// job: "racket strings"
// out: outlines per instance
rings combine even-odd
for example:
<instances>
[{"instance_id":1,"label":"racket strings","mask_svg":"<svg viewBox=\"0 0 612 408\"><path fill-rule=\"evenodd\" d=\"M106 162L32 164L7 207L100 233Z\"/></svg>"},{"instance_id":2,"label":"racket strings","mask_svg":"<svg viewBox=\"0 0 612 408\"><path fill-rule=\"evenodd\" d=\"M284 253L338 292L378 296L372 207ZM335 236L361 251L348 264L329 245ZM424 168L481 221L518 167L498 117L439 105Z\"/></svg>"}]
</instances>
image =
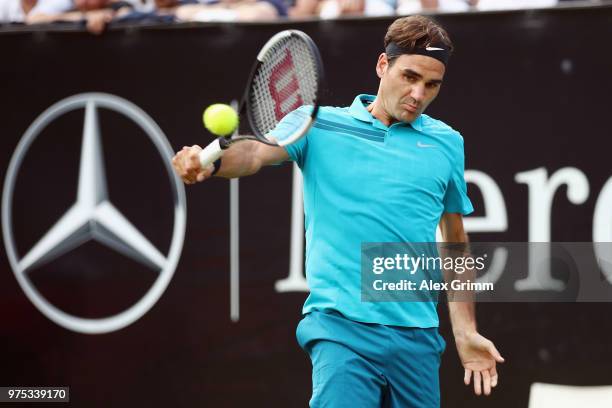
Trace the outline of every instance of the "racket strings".
<instances>
[{"instance_id":1,"label":"racket strings","mask_svg":"<svg viewBox=\"0 0 612 408\"><path fill-rule=\"evenodd\" d=\"M264 135L274 128L285 115L304 105L314 105L317 97L319 79L318 60L311 48L301 37L291 36L283 39L274 45L264 57L263 61L254 77L249 98L252 119L254 128L260 135ZM297 129L303 122L294 121L294 125ZM303 115L304 120L308 120L309 116Z\"/></svg>"}]
</instances>

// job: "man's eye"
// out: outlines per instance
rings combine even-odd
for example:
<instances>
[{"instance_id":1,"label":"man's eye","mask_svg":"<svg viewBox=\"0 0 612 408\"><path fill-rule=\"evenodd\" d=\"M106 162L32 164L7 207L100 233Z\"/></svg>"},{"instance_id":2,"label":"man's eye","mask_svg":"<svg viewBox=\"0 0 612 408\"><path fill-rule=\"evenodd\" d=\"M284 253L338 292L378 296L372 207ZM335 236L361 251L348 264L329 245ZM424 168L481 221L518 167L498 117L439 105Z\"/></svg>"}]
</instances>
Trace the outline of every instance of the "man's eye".
<instances>
[{"instance_id":1,"label":"man's eye","mask_svg":"<svg viewBox=\"0 0 612 408\"><path fill-rule=\"evenodd\" d=\"M439 87L440 84L438 83L429 83L425 86L428 86L426 87L430 89L434 89L438 87Z\"/></svg>"}]
</instances>

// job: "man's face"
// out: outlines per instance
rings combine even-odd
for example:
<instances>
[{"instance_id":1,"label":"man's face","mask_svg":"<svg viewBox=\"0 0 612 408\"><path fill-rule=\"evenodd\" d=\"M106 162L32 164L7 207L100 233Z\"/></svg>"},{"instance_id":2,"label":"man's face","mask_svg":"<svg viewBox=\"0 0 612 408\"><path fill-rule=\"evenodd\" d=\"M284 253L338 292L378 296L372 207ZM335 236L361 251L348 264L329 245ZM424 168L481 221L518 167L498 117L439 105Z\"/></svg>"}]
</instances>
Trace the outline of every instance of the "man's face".
<instances>
[{"instance_id":1,"label":"man's face","mask_svg":"<svg viewBox=\"0 0 612 408\"><path fill-rule=\"evenodd\" d=\"M438 95L445 71L445 67L443 63L431 57L420 55L402 55L396 58L390 66L386 54L382 53L379 58L376 69L380 79L379 98L385 113L390 122L399 121L410 123L416 119Z\"/></svg>"}]
</instances>

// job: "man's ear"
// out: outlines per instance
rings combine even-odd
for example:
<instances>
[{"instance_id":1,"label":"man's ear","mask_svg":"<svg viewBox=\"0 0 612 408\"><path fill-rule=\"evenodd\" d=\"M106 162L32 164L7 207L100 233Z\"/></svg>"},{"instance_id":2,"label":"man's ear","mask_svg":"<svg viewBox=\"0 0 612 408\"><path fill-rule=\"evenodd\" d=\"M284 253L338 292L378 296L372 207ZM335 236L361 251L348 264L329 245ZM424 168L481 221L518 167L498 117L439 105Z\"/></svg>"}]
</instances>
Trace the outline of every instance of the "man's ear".
<instances>
[{"instance_id":1,"label":"man's ear","mask_svg":"<svg viewBox=\"0 0 612 408\"><path fill-rule=\"evenodd\" d=\"M376 71L379 78L382 78L386 72L389 66L389 62L386 53L381 53L379 56L376 67Z\"/></svg>"}]
</instances>

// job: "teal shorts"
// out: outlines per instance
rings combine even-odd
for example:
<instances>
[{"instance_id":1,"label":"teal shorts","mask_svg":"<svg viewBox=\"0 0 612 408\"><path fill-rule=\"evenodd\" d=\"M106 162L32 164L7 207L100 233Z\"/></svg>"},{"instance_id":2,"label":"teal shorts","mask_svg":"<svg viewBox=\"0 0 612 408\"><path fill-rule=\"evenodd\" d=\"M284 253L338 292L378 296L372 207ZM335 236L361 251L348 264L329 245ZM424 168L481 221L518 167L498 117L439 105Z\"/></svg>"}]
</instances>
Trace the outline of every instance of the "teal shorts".
<instances>
[{"instance_id":1,"label":"teal shorts","mask_svg":"<svg viewBox=\"0 0 612 408\"><path fill-rule=\"evenodd\" d=\"M312 364L312 396L309 407L338 408L342 407L359 408L391 407L396 408L436 408L440 406L439 385L439 369L441 356L446 345L437 328L413 328L354 322L344 317L340 313L315 311L305 315L298 325L296 334L299 344L310 356Z\"/></svg>"}]
</instances>

